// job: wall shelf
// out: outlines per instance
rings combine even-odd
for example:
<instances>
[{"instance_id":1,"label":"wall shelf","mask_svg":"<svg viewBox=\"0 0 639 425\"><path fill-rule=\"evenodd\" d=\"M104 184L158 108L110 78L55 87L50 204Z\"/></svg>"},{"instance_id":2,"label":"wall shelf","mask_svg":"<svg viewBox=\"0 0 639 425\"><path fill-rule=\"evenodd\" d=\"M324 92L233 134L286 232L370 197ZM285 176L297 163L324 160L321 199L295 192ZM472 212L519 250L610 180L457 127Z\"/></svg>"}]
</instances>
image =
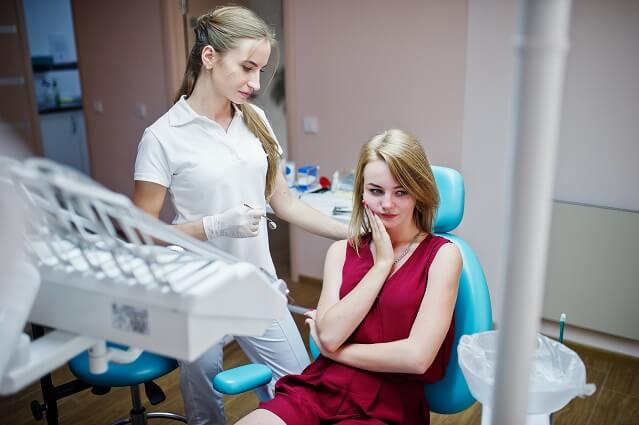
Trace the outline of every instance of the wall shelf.
<instances>
[{"instance_id":1,"label":"wall shelf","mask_svg":"<svg viewBox=\"0 0 639 425\"><path fill-rule=\"evenodd\" d=\"M40 115L47 114L64 112L82 110L83 108L82 103L74 103L66 105L59 106L39 109L38 112Z\"/></svg>"},{"instance_id":2,"label":"wall shelf","mask_svg":"<svg viewBox=\"0 0 639 425\"><path fill-rule=\"evenodd\" d=\"M40 73L52 71L69 70L77 70L77 62L70 62L68 63L36 63L32 64L33 72Z\"/></svg>"}]
</instances>

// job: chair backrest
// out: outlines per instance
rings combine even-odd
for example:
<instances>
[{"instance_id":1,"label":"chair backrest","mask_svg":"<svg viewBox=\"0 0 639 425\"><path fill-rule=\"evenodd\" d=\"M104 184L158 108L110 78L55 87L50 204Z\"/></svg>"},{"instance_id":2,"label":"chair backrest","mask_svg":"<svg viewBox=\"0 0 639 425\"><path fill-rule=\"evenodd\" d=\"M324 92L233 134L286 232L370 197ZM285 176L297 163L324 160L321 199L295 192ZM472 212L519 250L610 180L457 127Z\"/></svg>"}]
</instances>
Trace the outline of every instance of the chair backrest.
<instances>
[{"instance_id":1,"label":"chair backrest","mask_svg":"<svg viewBox=\"0 0 639 425\"><path fill-rule=\"evenodd\" d=\"M443 379L434 384L425 385L425 395L431 411L443 414L452 414L466 409L475 402L470 392L458 362L457 346L462 335L480 332L492 329L492 313L489 293L484 273L477 257L468 244L458 236L448 233L456 228L463 218L465 189L463 178L459 172L451 168L431 166L441 199L434 226L435 233L458 245L463 261L455 310L455 331L451 358ZM309 342L313 358L319 356L319 351L310 337Z\"/></svg>"},{"instance_id":2,"label":"chair backrest","mask_svg":"<svg viewBox=\"0 0 639 425\"><path fill-rule=\"evenodd\" d=\"M489 293L484 273L480 263L472 248L461 238L449 233L459 225L463 217L465 192L463 178L459 172L451 168L432 166L440 197L440 202L434 230L437 234L450 240L459 248L463 262L455 310L455 331L451 358L443 379L434 384L425 385L425 396L429 403L430 410L437 413L448 414L456 413L466 409L475 402L470 392L458 362L457 346L462 335L480 332L492 329L492 312Z\"/></svg>"}]
</instances>

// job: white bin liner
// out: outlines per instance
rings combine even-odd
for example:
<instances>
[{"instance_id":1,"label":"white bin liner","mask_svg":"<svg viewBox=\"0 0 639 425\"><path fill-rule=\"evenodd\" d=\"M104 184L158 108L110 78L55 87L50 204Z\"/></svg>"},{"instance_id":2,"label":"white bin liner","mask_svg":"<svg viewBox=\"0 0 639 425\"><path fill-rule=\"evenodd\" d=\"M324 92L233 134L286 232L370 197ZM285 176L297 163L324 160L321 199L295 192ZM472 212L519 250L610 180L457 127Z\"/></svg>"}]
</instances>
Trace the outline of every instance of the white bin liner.
<instances>
[{"instance_id":1,"label":"white bin liner","mask_svg":"<svg viewBox=\"0 0 639 425\"><path fill-rule=\"evenodd\" d=\"M531 369L528 414L549 414L560 409L576 396L588 396L594 393L596 385L586 383L586 370L583 362L577 354L566 346L538 333L536 348ZM458 348L459 363L467 382L472 395L485 406L492 406L493 387L496 367L498 344L498 331L488 331L475 334L462 336Z\"/></svg>"}]
</instances>

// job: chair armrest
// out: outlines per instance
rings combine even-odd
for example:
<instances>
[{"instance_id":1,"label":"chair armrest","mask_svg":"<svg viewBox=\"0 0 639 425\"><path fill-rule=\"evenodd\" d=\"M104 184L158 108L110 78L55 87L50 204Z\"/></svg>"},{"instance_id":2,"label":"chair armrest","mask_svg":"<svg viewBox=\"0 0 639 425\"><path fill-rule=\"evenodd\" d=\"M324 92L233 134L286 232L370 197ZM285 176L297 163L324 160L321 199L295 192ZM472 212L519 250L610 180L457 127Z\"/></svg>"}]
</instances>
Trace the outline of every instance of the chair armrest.
<instances>
[{"instance_id":1,"label":"chair armrest","mask_svg":"<svg viewBox=\"0 0 639 425\"><path fill-rule=\"evenodd\" d=\"M249 364L221 372L216 375L213 380L213 385L216 390L224 394L233 395L256 389L261 386L269 383L272 379L272 370L263 364Z\"/></svg>"}]
</instances>

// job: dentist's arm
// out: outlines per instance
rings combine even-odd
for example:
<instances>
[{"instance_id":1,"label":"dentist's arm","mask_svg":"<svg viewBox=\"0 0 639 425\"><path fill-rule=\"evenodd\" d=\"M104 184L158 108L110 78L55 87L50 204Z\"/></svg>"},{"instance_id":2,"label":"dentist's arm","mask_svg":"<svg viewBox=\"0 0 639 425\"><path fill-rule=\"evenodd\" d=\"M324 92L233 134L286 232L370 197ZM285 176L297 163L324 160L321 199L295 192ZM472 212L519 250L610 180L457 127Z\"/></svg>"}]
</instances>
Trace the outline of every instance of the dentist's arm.
<instances>
[{"instance_id":1,"label":"dentist's arm","mask_svg":"<svg viewBox=\"0 0 639 425\"><path fill-rule=\"evenodd\" d=\"M331 218L323 213L313 208L293 194L289 189L282 173L278 171L273 192L269 202L276 216L311 233L336 240L345 239L348 235L348 225Z\"/></svg>"},{"instance_id":2,"label":"dentist's arm","mask_svg":"<svg viewBox=\"0 0 639 425\"><path fill-rule=\"evenodd\" d=\"M166 196L167 188L159 184L140 180L136 180L134 184L134 191L132 201L136 206L155 218L159 218L162 207ZM201 220L190 222L171 226L200 240L206 241L207 237Z\"/></svg>"},{"instance_id":3,"label":"dentist's arm","mask_svg":"<svg viewBox=\"0 0 639 425\"><path fill-rule=\"evenodd\" d=\"M367 344L345 344L336 351L332 351L322 344L321 330L318 335L317 323L312 319L307 319L311 332L323 355L344 364L366 370L380 372L423 374L429 368L435 358L448 331L453 315L462 263L460 254L456 246L451 243L443 246L438 251L429 271L428 286L423 298L420 308L408 338L387 343Z\"/></svg>"},{"instance_id":4,"label":"dentist's arm","mask_svg":"<svg viewBox=\"0 0 639 425\"><path fill-rule=\"evenodd\" d=\"M242 204L218 214L206 216L201 219L185 223L177 224L171 226L198 239L205 241L222 236L236 238L254 237L258 234L260 221L265 213L264 209L250 209ZM133 203L138 207L158 219L167 191L166 187L155 183L136 180L134 186Z\"/></svg>"}]
</instances>

